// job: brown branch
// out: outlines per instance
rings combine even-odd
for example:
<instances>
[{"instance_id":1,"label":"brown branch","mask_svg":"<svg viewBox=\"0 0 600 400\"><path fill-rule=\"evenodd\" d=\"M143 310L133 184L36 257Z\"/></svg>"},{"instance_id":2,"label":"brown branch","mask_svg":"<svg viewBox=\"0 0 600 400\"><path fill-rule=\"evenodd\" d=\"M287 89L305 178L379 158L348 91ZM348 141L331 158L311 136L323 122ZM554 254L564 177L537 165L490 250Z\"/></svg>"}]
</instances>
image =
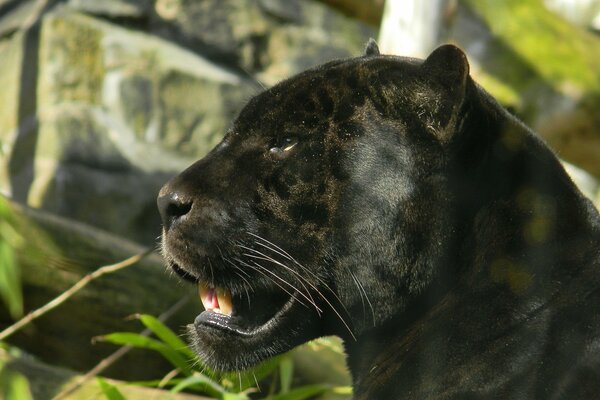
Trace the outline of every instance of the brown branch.
<instances>
[{"instance_id":1,"label":"brown branch","mask_svg":"<svg viewBox=\"0 0 600 400\"><path fill-rule=\"evenodd\" d=\"M138 262L153 252L153 248L146 251L114 264L101 267L85 276L73 286L43 306L35 310L30 312L24 317L12 325L0 332L0 341L4 340L8 337L16 332L29 323L57 307L66 301L92 281L99 278L105 274L112 273L130 266Z\"/></svg>"}]
</instances>

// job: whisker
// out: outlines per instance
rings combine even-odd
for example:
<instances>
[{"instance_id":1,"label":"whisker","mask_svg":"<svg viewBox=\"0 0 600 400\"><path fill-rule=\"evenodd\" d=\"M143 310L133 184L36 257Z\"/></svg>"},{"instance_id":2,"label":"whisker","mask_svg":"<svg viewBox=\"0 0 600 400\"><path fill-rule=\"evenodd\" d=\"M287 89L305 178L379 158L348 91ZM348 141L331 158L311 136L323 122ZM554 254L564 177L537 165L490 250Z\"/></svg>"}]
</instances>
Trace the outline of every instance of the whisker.
<instances>
[{"instance_id":1,"label":"whisker","mask_svg":"<svg viewBox=\"0 0 600 400\"><path fill-rule=\"evenodd\" d=\"M270 262L282 267L297 276L300 283L310 298L310 302L313 304L316 304L310 292L304 283L305 282L310 286L316 291L318 292L318 289L310 282L296 271L284 264L262 253L257 250L243 246L239 246L249 251L254 252L259 255L256 255L245 253L243 255L250 258L262 260ZM316 307L320 315L321 311L318 307Z\"/></svg>"},{"instance_id":2,"label":"whisker","mask_svg":"<svg viewBox=\"0 0 600 400\"><path fill-rule=\"evenodd\" d=\"M363 312L365 307L363 297L364 296L371 310L373 325L374 327L375 325L375 314L373 306L363 285L362 284L355 275L349 268L348 271L358 288L361 296L361 300L363 303Z\"/></svg>"},{"instance_id":3,"label":"whisker","mask_svg":"<svg viewBox=\"0 0 600 400\"><path fill-rule=\"evenodd\" d=\"M289 285L295 289L294 287L284 280L278 276L267 269L255 263L256 266L254 266L236 258L235 261L239 262L245 266L254 270L267 278L271 281L287 294L291 297L297 300L303 305L308 308L309 307L305 304L293 294L274 280L273 278L269 276L256 267L259 267L272 274L277 278L283 282Z\"/></svg>"},{"instance_id":4,"label":"whisker","mask_svg":"<svg viewBox=\"0 0 600 400\"><path fill-rule=\"evenodd\" d=\"M350 275L354 282L355 286L357 286L359 292L363 310L363 313L366 313L366 306L364 297L362 291L360 290L360 286L358 286L358 284L354 275L350 272Z\"/></svg>"},{"instance_id":5,"label":"whisker","mask_svg":"<svg viewBox=\"0 0 600 400\"><path fill-rule=\"evenodd\" d=\"M266 243L255 241L256 244L281 256L293 262L302 269L306 272L312 274L312 272L302 265L287 252L280 247L264 238L251 232L246 232L256 238ZM322 284L327 287L327 283L323 279L316 275L314 275L318 283ZM255 249L247 248L247 249L264 255L264 254ZM317 291L319 290L315 288Z\"/></svg>"},{"instance_id":6,"label":"whisker","mask_svg":"<svg viewBox=\"0 0 600 400\"><path fill-rule=\"evenodd\" d=\"M268 249L283 256L291 261L304 271L308 273L312 273L311 271L296 260L287 252L280 247L268 240L252 232L247 231L248 234L265 243L273 247ZM354 340L357 340L353 332L348 323L337 309L327 298L322 292L315 288L316 292L327 304L337 316L346 328ZM339 297L329 286L329 285L317 276L315 275L317 281L325 287L336 298L347 314L349 314L348 311ZM260 242L255 241L260 246ZM263 245L262 247L268 247ZM273 249L274 247L277 251Z\"/></svg>"},{"instance_id":7,"label":"whisker","mask_svg":"<svg viewBox=\"0 0 600 400\"><path fill-rule=\"evenodd\" d=\"M297 293L303 297L307 302L313 306L319 315L321 315L322 311L313 299L310 298L300 290L292 284L273 272L266 268L260 264L254 261L252 261L253 264L259 268L260 268L266 272L272 274L276 278L293 289ZM290 294L290 296L294 297L304 305L307 306L299 300L296 296Z\"/></svg>"},{"instance_id":8,"label":"whisker","mask_svg":"<svg viewBox=\"0 0 600 400\"><path fill-rule=\"evenodd\" d=\"M256 387L259 392L261 391L260 385L259 384L255 373L253 372L252 371L252 375L256 384Z\"/></svg>"},{"instance_id":9,"label":"whisker","mask_svg":"<svg viewBox=\"0 0 600 400\"><path fill-rule=\"evenodd\" d=\"M230 264L234 267L234 271L233 272L243 280L246 284L246 286L244 286L244 291L245 291L248 302L248 306L250 307L251 303L250 295L248 289L249 288L253 291L255 290L254 289L251 284L248 280L250 277L250 275L236 264L232 261L227 258L223 258L223 260ZM243 273L246 277L242 276ZM247 277L248 279L245 278Z\"/></svg>"}]
</instances>

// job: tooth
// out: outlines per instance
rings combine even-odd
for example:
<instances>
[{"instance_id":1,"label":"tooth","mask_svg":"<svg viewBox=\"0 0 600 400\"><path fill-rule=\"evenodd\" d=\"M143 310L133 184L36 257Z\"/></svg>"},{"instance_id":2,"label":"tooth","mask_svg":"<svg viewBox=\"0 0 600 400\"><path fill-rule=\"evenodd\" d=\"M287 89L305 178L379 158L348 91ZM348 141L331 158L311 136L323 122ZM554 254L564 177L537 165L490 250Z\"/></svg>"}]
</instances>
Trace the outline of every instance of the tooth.
<instances>
[{"instance_id":1,"label":"tooth","mask_svg":"<svg viewBox=\"0 0 600 400\"><path fill-rule=\"evenodd\" d=\"M231 293L228 291L217 287L216 294L218 299L219 307L221 313L227 315L231 316L233 307L232 304Z\"/></svg>"},{"instance_id":2,"label":"tooth","mask_svg":"<svg viewBox=\"0 0 600 400\"><path fill-rule=\"evenodd\" d=\"M210 288L207 284L200 282L198 285L198 294L203 305L204 309L208 311L213 309L214 307L213 305L214 289Z\"/></svg>"}]
</instances>

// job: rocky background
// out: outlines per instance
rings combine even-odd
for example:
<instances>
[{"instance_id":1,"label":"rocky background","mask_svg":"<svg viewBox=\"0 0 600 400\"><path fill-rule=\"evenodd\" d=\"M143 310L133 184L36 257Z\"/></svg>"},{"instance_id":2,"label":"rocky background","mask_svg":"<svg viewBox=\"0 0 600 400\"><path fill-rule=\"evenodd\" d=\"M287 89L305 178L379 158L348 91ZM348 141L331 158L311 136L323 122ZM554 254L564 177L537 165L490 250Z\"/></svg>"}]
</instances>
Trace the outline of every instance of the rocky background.
<instances>
[{"instance_id":1,"label":"rocky background","mask_svg":"<svg viewBox=\"0 0 600 400\"><path fill-rule=\"evenodd\" d=\"M384 5L381 0L0 0L0 193L13 200L13 211L38 230L27 231L25 241L62 262L44 263L49 258L21 255L27 310L37 307L71 284L86 271L155 245L161 228L154 201L159 188L168 179L205 154L222 137L232 119L249 98L278 81L311 66L333 59L359 55L369 37L377 38ZM463 1L447 1L442 14L440 41L453 41L468 51L475 78L529 124L535 127L568 163L572 176L596 205L600 205L600 62L600 38L590 30L590 19L579 16L570 22L562 20L559 0L547 1L554 11L538 1ZM107 284L117 303L105 305L111 310L103 325L81 327L77 323L84 317L76 306L56 320L49 317L14 339L16 343L47 361L83 372L111 350L90 346L90 336L127 328L121 317L134 312L160 313L169 301L129 302L128 298L144 296L138 287L126 294L129 279L140 281L141 277L124 275L121 290L117 280L91 288L83 298L102 305ZM131 360L110 373L118 378L147 378L162 367L132 356ZM183 289L167 278L158 259L148 260L148 278L173 288L173 294ZM50 290L47 283L56 278L57 274L74 275ZM64 345L64 337L77 344L78 353L69 352ZM521 6L526 3L540 10L530 16ZM0 315L0 327L10 322L10 316ZM42 336L47 339L46 345L35 347ZM52 245L39 244L40 236Z\"/></svg>"},{"instance_id":2,"label":"rocky background","mask_svg":"<svg viewBox=\"0 0 600 400\"><path fill-rule=\"evenodd\" d=\"M207 152L225 132L231 119L249 98L263 88L304 69L327 60L360 54L366 39L378 36L377 21L382 11L382 1L356 2L331 1L333 5L311 0L72 0L64 1L0 0L0 192L19 202L104 229L146 245L153 245L159 232L159 221L155 208L155 194L164 181ZM479 17L466 2L446 20L450 38L467 48L485 84L535 126L556 127L544 117L556 109L569 107L568 101L551 86L535 83L540 74L499 44L485 24L485 15ZM600 177L600 142L597 131L591 148L588 143L564 144L585 155L570 157ZM497 81L511 69L517 77L516 88ZM597 186L588 183L587 193L596 198ZM566 90L579 91L577 87L565 83ZM356 3L370 6L364 12Z\"/></svg>"},{"instance_id":3,"label":"rocky background","mask_svg":"<svg viewBox=\"0 0 600 400\"><path fill-rule=\"evenodd\" d=\"M156 192L167 179L206 153L222 136L231 120L248 99L264 87L313 65L335 58L359 54L367 39L376 35L375 29L345 16L321 3L312 1L234 0L181 1L72 0L58 3L44 11L38 24L26 32L19 28L33 12L36 1L0 1L0 102L0 140L3 156L0 165L0 191L17 201L66 217L78 220L148 245L155 243L160 226L155 204Z\"/></svg>"}]
</instances>

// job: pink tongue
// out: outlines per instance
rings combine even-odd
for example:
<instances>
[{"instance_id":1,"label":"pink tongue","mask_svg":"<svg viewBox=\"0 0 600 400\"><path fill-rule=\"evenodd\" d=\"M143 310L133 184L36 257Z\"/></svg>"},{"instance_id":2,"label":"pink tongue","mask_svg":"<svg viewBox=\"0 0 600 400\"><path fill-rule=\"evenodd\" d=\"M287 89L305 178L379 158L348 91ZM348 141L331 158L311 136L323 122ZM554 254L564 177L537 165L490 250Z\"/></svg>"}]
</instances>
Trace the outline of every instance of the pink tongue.
<instances>
[{"instance_id":1,"label":"pink tongue","mask_svg":"<svg viewBox=\"0 0 600 400\"><path fill-rule=\"evenodd\" d=\"M202 297L202 302L205 309L208 310L219 309L218 296L217 298L215 289L207 289Z\"/></svg>"}]
</instances>

